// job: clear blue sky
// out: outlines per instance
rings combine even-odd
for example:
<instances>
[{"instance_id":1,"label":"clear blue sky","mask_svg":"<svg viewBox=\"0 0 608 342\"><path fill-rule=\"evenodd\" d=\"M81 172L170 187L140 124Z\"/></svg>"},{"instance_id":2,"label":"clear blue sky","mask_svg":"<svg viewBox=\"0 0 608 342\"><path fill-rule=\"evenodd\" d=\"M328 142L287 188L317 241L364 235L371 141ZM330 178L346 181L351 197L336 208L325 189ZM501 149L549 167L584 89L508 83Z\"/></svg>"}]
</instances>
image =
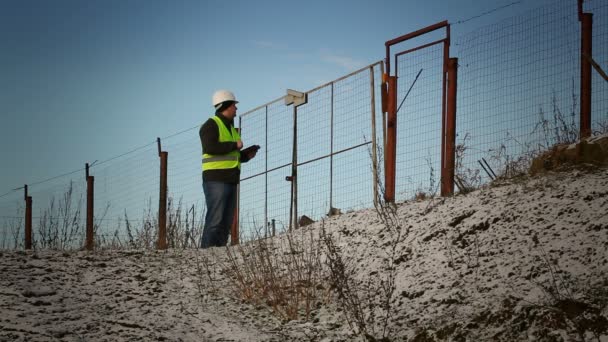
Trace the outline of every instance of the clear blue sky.
<instances>
[{"instance_id":1,"label":"clear blue sky","mask_svg":"<svg viewBox=\"0 0 608 342\"><path fill-rule=\"evenodd\" d=\"M383 58L385 41L443 20L455 23L501 7L506 7L453 27L452 32L457 35L541 5L550 0L438 0L352 1L246 1L58 0L48 1L0 0L0 147L2 154L0 165L0 196L14 188L82 168L86 162L101 161L199 124L212 114L210 99L214 89L225 88L233 90L240 102L239 109L241 113L282 96L287 88L305 91Z\"/></svg>"}]
</instances>

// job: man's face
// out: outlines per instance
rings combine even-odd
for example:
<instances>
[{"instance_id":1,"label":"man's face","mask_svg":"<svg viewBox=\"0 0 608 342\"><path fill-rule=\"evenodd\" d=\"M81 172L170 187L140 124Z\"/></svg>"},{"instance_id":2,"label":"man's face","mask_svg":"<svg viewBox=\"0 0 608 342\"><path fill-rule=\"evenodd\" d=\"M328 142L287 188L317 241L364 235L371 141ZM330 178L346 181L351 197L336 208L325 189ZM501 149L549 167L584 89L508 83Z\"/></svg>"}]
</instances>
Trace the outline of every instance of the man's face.
<instances>
[{"instance_id":1,"label":"man's face","mask_svg":"<svg viewBox=\"0 0 608 342\"><path fill-rule=\"evenodd\" d=\"M228 107L223 113L224 116L229 119L232 120L236 117L236 113L238 108L236 107L236 103L234 103Z\"/></svg>"}]
</instances>

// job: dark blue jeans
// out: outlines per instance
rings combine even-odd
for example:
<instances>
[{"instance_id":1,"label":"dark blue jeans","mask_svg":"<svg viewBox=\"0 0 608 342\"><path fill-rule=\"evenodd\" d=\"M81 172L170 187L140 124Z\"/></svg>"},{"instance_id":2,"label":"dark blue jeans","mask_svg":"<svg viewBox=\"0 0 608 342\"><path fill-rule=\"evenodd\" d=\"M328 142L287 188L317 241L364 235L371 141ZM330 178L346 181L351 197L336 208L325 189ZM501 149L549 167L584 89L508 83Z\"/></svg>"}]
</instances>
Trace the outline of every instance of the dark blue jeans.
<instances>
[{"instance_id":1,"label":"dark blue jeans","mask_svg":"<svg viewBox=\"0 0 608 342\"><path fill-rule=\"evenodd\" d=\"M225 246L227 243L233 221L236 204L237 185L220 182L207 181L203 181L203 189L205 197L207 209L205 219L205 223L201 240L201 248Z\"/></svg>"}]
</instances>

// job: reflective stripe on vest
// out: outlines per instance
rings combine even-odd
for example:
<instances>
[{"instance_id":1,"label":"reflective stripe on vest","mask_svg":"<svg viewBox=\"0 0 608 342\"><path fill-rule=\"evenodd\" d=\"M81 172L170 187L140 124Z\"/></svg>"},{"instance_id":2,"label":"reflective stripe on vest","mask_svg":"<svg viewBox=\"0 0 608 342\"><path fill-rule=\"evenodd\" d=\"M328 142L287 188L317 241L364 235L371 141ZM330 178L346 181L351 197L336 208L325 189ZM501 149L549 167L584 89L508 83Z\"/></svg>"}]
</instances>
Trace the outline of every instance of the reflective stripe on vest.
<instances>
[{"instance_id":1,"label":"reflective stripe on vest","mask_svg":"<svg viewBox=\"0 0 608 342\"><path fill-rule=\"evenodd\" d=\"M240 168L240 151L233 151L226 154L219 155L203 154L202 163L202 167L203 171L208 170L223 169ZM231 127L230 132L228 129L218 116L213 116L212 118L216 123L218 127L219 137L219 142L237 142L241 137L234 127Z\"/></svg>"}]
</instances>

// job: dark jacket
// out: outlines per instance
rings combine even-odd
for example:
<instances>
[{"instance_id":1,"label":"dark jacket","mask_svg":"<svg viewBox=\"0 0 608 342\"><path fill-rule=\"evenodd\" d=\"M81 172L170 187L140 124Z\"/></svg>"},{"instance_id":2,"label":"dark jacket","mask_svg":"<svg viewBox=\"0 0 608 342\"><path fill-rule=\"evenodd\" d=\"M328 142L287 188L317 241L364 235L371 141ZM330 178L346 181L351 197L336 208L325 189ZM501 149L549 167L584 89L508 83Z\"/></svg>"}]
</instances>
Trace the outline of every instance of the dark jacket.
<instances>
[{"instance_id":1,"label":"dark jacket","mask_svg":"<svg viewBox=\"0 0 608 342\"><path fill-rule=\"evenodd\" d=\"M219 142L219 129L216 123L213 119L209 118L201 127L199 131L203 154L205 153L217 155L228 153L237 149L235 142ZM231 169L211 170L203 171L203 181L215 181L233 184L238 184L240 179L240 172L239 168L235 168ZM229 120L220 114L216 114L222 121L225 124L229 131L234 124L232 120ZM240 159L241 163L247 162L249 160L245 153L240 153Z\"/></svg>"}]
</instances>

